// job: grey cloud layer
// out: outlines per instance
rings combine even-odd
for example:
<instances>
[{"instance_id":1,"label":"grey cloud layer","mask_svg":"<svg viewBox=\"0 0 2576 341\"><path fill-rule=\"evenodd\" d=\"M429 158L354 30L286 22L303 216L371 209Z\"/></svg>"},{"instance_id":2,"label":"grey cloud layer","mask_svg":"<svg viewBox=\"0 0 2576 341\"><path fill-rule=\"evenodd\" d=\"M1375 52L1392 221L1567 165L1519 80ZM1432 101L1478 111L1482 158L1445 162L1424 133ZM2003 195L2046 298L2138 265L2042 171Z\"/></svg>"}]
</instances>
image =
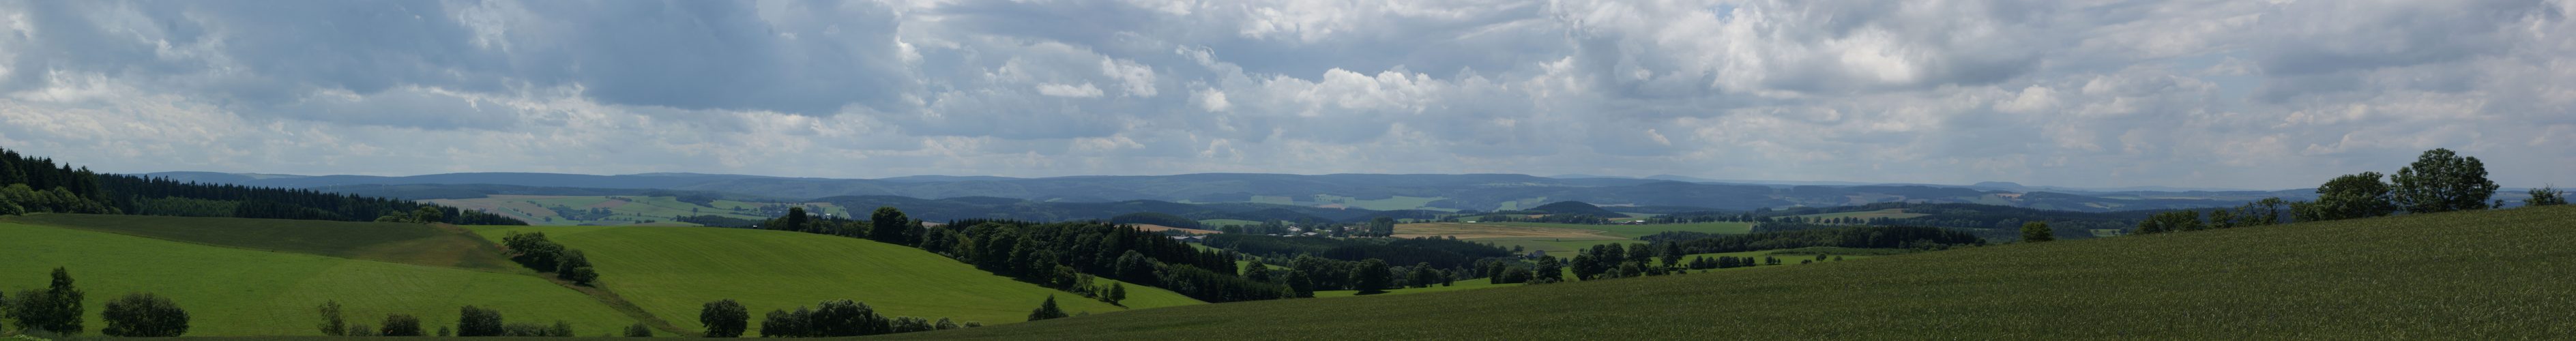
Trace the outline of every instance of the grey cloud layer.
<instances>
[{"instance_id":1,"label":"grey cloud layer","mask_svg":"<svg viewBox=\"0 0 2576 341\"><path fill-rule=\"evenodd\" d=\"M0 144L117 171L206 170L259 172L406 174L460 171L648 172L683 171L809 176L1166 174L1191 172L1568 173L1954 183L1994 180L2066 185L2307 186L2332 174L2392 170L2420 150L2447 146L2485 159L2508 186L2576 182L2576 38L2570 0L2386 1L1406 1L1402 2L1137 0L1125 1L650 2L646 1L190 2L0 2Z\"/></svg>"}]
</instances>

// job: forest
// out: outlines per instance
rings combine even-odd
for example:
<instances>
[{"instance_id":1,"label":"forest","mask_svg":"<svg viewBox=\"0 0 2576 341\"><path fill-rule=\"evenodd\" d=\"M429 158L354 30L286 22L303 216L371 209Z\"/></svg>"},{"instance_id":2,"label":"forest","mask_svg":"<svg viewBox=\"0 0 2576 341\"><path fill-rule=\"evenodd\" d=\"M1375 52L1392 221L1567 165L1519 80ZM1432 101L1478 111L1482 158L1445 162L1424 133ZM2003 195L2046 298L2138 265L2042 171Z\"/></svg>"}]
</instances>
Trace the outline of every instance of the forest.
<instances>
[{"instance_id":1,"label":"forest","mask_svg":"<svg viewBox=\"0 0 2576 341\"><path fill-rule=\"evenodd\" d=\"M42 158L26 156L7 149L0 149L0 188L0 214L51 213L127 214L352 221L373 221L390 218L412 220L425 216L437 216L437 222L471 225L526 225L521 221L497 215L402 200L320 192L314 190L269 188L195 183L119 174L103 174ZM424 208L439 213L434 215L421 214Z\"/></svg>"}]
</instances>

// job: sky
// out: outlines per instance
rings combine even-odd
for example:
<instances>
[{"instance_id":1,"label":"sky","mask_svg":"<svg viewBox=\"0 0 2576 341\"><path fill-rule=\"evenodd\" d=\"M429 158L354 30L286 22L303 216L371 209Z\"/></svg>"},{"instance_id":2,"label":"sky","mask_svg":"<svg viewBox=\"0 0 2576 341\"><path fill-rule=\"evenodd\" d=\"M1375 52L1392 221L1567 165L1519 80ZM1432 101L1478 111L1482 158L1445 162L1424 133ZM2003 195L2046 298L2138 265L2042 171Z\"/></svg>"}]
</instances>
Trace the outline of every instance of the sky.
<instances>
[{"instance_id":1,"label":"sky","mask_svg":"<svg viewBox=\"0 0 2576 341\"><path fill-rule=\"evenodd\" d=\"M298 174L406 175L463 172L645 173L684 172L847 178L929 175L1067 176L1207 173L1467 173L1673 175L1723 179L1941 183L1999 181L2078 187L2161 186L2281 189L2311 187L2337 174L2393 172L2430 148L2449 148L2481 159L2507 188L2576 182L2576 0L1508 1L1192 1L262 1L0 1L0 146L111 172L205 171Z\"/></svg>"}]
</instances>

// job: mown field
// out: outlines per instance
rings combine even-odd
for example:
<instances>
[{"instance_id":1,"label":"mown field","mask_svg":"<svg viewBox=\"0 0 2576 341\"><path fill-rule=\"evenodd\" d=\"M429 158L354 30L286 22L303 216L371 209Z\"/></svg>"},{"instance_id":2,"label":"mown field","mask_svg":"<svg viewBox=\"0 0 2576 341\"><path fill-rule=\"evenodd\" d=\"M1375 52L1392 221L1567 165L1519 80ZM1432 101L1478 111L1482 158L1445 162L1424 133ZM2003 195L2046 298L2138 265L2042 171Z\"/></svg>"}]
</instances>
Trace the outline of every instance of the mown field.
<instances>
[{"instance_id":1,"label":"mown field","mask_svg":"<svg viewBox=\"0 0 2576 341\"><path fill-rule=\"evenodd\" d=\"M609 333L636 322L590 297L527 274L333 257L295 251L340 252L347 248L299 246L295 243L267 244L273 252L216 245L263 239L200 234L196 230L217 230L250 236L277 235L256 222L276 222L286 230L305 230L300 221L251 220L247 222L202 218L160 218L220 222L201 225L162 225L164 229L145 228L127 217L50 214L0 220L0 290L40 289L47 285L51 268L66 267L85 296L90 336L106 325L98 318L106 301L130 292L150 292L168 297L192 314L190 336L275 336L320 335L313 326L320 321L314 307L331 299L344 305L348 319L377 326L386 314L399 313L418 315L425 326L454 325L459 306L474 305L495 308L511 321L534 322L568 321L582 336ZM80 229L38 225L82 224ZM169 237L189 242L149 238L140 235ZM131 234L99 232L111 229ZM354 237L366 233L333 234Z\"/></svg>"},{"instance_id":2,"label":"mown field","mask_svg":"<svg viewBox=\"0 0 2576 341\"><path fill-rule=\"evenodd\" d=\"M500 249L460 229L419 224L259 219L69 214L46 214L8 218L12 222L104 232L245 249L299 253L377 261L501 272L528 272L502 256Z\"/></svg>"},{"instance_id":3,"label":"mown field","mask_svg":"<svg viewBox=\"0 0 2576 341\"><path fill-rule=\"evenodd\" d=\"M1235 339L2028 339L2556 339L2576 334L2575 268L2576 206L2420 215L2058 242L2003 245L1791 267L1379 297L1248 302L1133 311L994 327L891 336L898 339L1178 339L1220 335Z\"/></svg>"},{"instance_id":4,"label":"mown field","mask_svg":"<svg viewBox=\"0 0 2576 341\"><path fill-rule=\"evenodd\" d=\"M721 299L736 299L759 315L774 309L791 310L831 299L850 299L868 304L882 314L981 322L988 325L1020 322L1044 299L1052 294L1068 313L1096 313L1204 303L1165 290L1131 285L1124 308L990 274L966 264L912 248L859 239L779 231L707 228L617 227L494 227L473 227L481 235L496 240L512 232L544 232L552 240L585 252L603 275L602 285L651 313L692 329L701 304Z\"/></svg>"}]
</instances>

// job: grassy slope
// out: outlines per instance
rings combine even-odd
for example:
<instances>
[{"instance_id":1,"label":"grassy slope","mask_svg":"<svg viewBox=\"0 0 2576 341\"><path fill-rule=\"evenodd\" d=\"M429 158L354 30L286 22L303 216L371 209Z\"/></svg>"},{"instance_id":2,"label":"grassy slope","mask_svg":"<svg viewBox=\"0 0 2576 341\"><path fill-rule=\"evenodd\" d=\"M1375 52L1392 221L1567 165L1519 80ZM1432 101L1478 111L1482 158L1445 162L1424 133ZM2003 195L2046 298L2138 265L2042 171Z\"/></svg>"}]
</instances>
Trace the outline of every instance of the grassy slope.
<instances>
[{"instance_id":1,"label":"grassy slope","mask_svg":"<svg viewBox=\"0 0 2576 341\"><path fill-rule=\"evenodd\" d=\"M606 227L475 227L488 238L497 239L513 231L541 231L551 239L584 251L603 274L602 285L662 318L690 328L703 302L734 298L753 310L755 317L770 310L810 306L829 299L850 299L867 303L883 314L998 324L1020 322L1043 298L1054 294L1068 312L1105 313L1124 309L1066 293L1012 280L918 249L857 239L778 231L708 228ZM1138 309L1202 303L1165 290L1130 285L1127 306Z\"/></svg>"},{"instance_id":2,"label":"grassy slope","mask_svg":"<svg viewBox=\"0 0 2576 341\"><path fill-rule=\"evenodd\" d=\"M45 214L7 218L13 222L96 231L237 248L302 253L357 259L502 272L525 272L521 268L500 256L500 250L467 234L421 224L338 222L330 221L67 214Z\"/></svg>"},{"instance_id":3,"label":"grassy slope","mask_svg":"<svg viewBox=\"0 0 2576 341\"><path fill-rule=\"evenodd\" d=\"M2576 276L2576 206L2411 216L2047 243L2007 245L1771 269L1366 298L1271 301L1168 308L976 329L902 335L897 338L1177 339L1220 335L1237 338L1354 339L1474 338L1501 335L1535 339L1720 338L1774 339L2075 338L2225 339L2256 338L2349 339L2430 338L2489 339L2552 338L2576 333L2576 292L2565 288Z\"/></svg>"},{"instance_id":4,"label":"grassy slope","mask_svg":"<svg viewBox=\"0 0 2576 341\"><path fill-rule=\"evenodd\" d=\"M152 292L169 297L192 314L190 336L256 335L319 335L312 327L319 320L313 309L328 299L343 303L348 318L377 326L386 313L407 313L422 317L425 327L454 324L459 306L470 304L495 308L514 321L570 321L581 334L603 334L635 322L591 298L533 276L212 246L117 234L0 221L0 269L0 287L11 290L42 288L49 280L46 273L56 266L66 267L86 295L89 335L104 327L98 316L105 302L129 292Z\"/></svg>"}]
</instances>

